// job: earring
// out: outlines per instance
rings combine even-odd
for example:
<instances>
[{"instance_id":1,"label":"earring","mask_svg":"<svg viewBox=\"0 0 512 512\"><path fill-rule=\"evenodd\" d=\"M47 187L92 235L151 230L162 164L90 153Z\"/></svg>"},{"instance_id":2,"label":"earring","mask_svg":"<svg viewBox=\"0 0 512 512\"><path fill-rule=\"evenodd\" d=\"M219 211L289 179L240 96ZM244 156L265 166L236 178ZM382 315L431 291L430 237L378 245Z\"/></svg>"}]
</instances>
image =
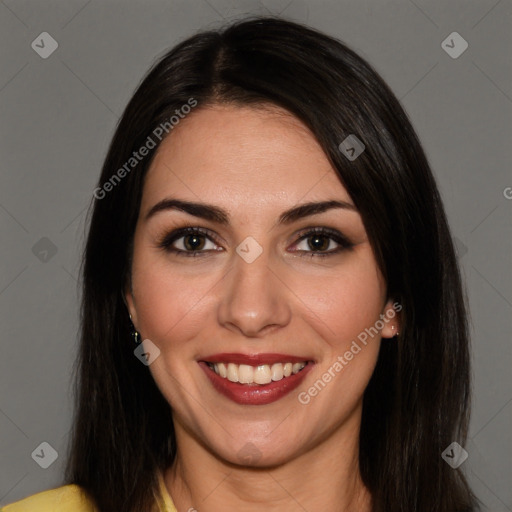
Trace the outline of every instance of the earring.
<instances>
[{"instance_id":1,"label":"earring","mask_svg":"<svg viewBox=\"0 0 512 512\"><path fill-rule=\"evenodd\" d=\"M133 325L131 314L129 315L130 319L130 329L131 335L135 344L138 345L141 343L141 337L140 333L136 330L134 324Z\"/></svg>"},{"instance_id":2,"label":"earring","mask_svg":"<svg viewBox=\"0 0 512 512\"><path fill-rule=\"evenodd\" d=\"M393 337L398 337L400 333L399 332L397 329L396 333L394 333ZM398 328L394 325L391 326L392 331L393 331Z\"/></svg>"}]
</instances>

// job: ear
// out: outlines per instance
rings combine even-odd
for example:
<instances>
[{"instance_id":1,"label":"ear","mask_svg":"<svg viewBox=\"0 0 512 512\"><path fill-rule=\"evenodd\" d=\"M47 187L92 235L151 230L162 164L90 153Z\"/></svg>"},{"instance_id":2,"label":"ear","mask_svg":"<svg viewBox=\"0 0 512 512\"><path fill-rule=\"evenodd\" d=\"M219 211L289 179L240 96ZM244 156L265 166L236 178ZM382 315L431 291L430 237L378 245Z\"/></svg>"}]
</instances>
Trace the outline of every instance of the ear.
<instances>
[{"instance_id":1,"label":"ear","mask_svg":"<svg viewBox=\"0 0 512 512\"><path fill-rule=\"evenodd\" d=\"M382 338L392 338L401 332L401 316L400 312L402 308L401 304L393 299L389 299L384 308L382 313L382 317L384 324L381 333Z\"/></svg>"},{"instance_id":2,"label":"ear","mask_svg":"<svg viewBox=\"0 0 512 512\"><path fill-rule=\"evenodd\" d=\"M132 323L135 325L137 324L137 317L134 298L133 295L133 290L131 286L131 283L127 283L123 292L122 297L127 309L128 314L131 316Z\"/></svg>"}]
</instances>

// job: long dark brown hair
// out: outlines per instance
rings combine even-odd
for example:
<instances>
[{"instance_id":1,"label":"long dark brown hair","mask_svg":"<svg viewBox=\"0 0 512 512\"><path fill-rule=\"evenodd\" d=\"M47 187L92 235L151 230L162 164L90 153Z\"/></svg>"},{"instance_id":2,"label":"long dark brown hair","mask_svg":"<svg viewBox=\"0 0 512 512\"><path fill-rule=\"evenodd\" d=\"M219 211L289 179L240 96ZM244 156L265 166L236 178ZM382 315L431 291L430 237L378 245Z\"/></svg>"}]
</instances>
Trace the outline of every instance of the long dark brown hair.
<instances>
[{"instance_id":1,"label":"long dark brown hair","mask_svg":"<svg viewBox=\"0 0 512 512\"><path fill-rule=\"evenodd\" d=\"M442 203L431 170L413 127L398 100L375 70L346 45L311 28L274 17L244 19L221 29L198 33L173 48L154 65L136 91L122 115L110 145L94 197L82 270L81 345L77 365L77 402L66 475L67 482L82 485L102 512L136 512L152 510L158 486L156 469L163 471L175 460L175 438L170 407L160 392L147 368L134 356L123 293L130 278L132 244L145 176L160 142L154 130L165 125L172 136L169 120L184 105L196 101L195 111L212 104L252 105L275 104L287 110L308 126L319 142L361 215L379 266L387 282L388 296L402 304L401 333L397 342L382 343L377 366L364 395L359 455L362 478L372 495L374 512L449 512L477 510L477 500L472 493L460 468L452 469L440 455L454 440L464 447L470 412L470 361L466 309L457 260ZM365 151L355 160L348 159L338 146L351 133L364 143ZM146 144L149 136L157 144L134 166L133 153Z\"/></svg>"}]
</instances>

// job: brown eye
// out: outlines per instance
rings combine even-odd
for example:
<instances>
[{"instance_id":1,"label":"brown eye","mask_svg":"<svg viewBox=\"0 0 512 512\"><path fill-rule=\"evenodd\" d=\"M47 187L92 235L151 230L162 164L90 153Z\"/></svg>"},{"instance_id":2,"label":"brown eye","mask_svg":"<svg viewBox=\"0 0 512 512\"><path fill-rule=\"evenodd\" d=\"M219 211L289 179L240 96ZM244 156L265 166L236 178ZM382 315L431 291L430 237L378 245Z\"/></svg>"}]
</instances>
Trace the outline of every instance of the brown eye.
<instances>
[{"instance_id":1,"label":"brown eye","mask_svg":"<svg viewBox=\"0 0 512 512\"><path fill-rule=\"evenodd\" d=\"M213 240L213 235L208 231L201 228L193 227L187 227L172 232L167 235L159 242L158 246L168 252L186 256L193 256L206 255L211 252L220 250Z\"/></svg>"},{"instance_id":2,"label":"brown eye","mask_svg":"<svg viewBox=\"0 0 512 512\"><path fill-rule=\"evenodd\" d=\"M339 231L326 228L320 227L309 230L301 236L295 247L299 247L302 243L302 248L295 249L291 252L298 252L300 256L308 255L312 257L317 256L323 257L333 255L352 248L354 244Z\"/></svg>"},{"instance_id":3,"label":"brown eye","mask_svg":"<svg viewBox=\"0 0 512 512\"><path fill-rule=\"evenodd\" d=\"M199 250L203 248L205 244L203 235L189 234L182 237L184 241L183 244L186 250L194 251Z\"/></svg>"},{"instance_id":4,"label":"brown eye","mask_svg":"<svg viewBox=\"0 0 512 512\"><path fill-rule=\"evenodd\" d=\"M328 236L315 234L306 238L309 247L314 251L327 251L332 240Z\"/></svg>"}]
</instances>

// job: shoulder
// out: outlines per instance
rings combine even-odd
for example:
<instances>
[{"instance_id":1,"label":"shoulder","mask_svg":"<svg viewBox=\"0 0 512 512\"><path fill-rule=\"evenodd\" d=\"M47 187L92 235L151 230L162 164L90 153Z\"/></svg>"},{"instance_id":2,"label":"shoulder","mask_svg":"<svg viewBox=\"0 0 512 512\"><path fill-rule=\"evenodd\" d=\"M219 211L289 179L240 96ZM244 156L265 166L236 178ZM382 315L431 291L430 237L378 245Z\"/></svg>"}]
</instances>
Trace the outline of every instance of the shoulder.
<instances>
[{"instance_id":1,"label":"shoulder","mask_svg":"<svg viewBox=\"0 0 512 512\"><path fill-rule=\"evenodd\" d=\"M0 512L96 512L95 508L82 489L78 485L70 484L38 493L30 496L11 504L7 505L0 509Z\"/></svg>"}]
</instances>

